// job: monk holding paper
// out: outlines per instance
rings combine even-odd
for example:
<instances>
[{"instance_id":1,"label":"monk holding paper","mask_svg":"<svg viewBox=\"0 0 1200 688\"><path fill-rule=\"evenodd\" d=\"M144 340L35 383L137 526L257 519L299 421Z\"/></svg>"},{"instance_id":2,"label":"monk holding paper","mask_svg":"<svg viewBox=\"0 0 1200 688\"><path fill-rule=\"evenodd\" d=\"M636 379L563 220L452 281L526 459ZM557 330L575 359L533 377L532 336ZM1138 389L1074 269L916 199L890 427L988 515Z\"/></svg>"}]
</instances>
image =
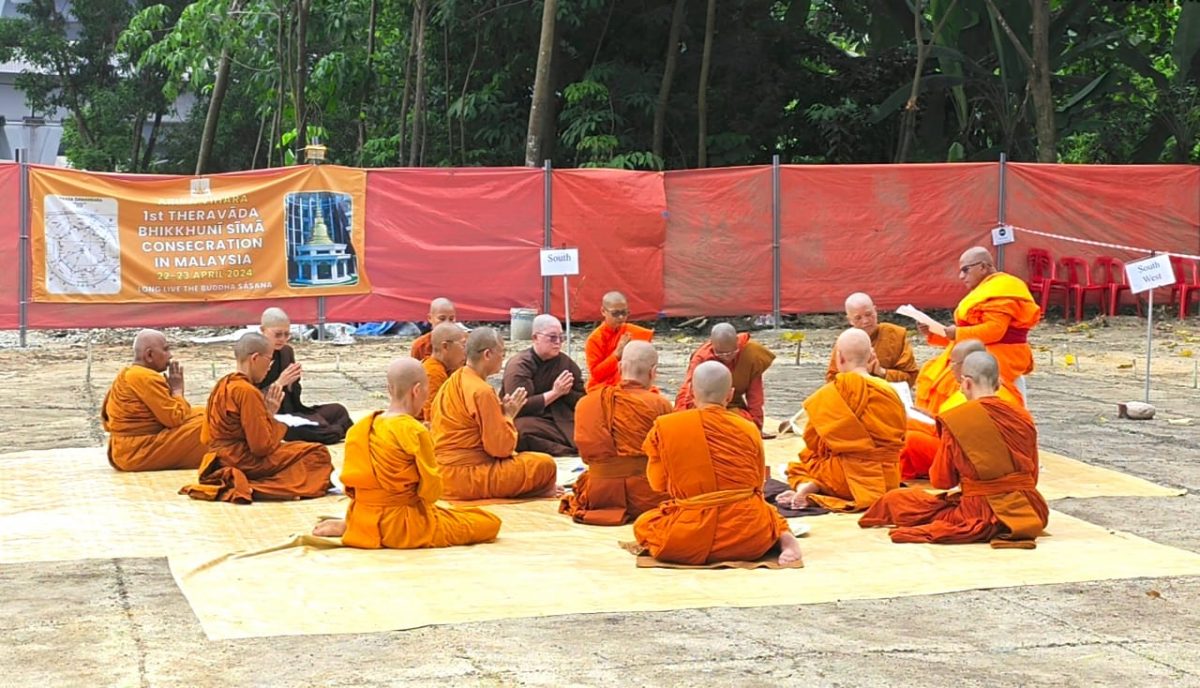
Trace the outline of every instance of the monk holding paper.
<instances>
[{"instance_id":1,"label":"monk holding paper","mask_svg":"<svg viewBox=\"0 0 1200 688\"><path fill-rule=\"evenodd\" d=\"M553 315L541 314L534 318L532 329L533 344L530 348L510 358L505 366L502 384L502 394L510 394L520 387L525 390L528 398L513 422L519 434L517 450L542 452L554 456L572 456L578 453L574 443L576 405L585 393L582 372L572 359L562 352L563 332L561 323Z\"/></svg>"},{"instance_id":2,"label":"monk holding paper","mask_svg":"<svg viewBox=\"0 0 1200 688\"><path fill-rule=\"evenodd\" d=\"M845 302L845 312L850 326L865 331L871 340L873 356L868 362L867 369L870 374L889 382L903 382L911 386L915 381L919 370L915 360L906 328L888 323L879 323L876 307L868 294L859 292L850 295ZM826 376L827 382L832 382L838 374L836 350L831 355Z\"/></svg>"},{"instance_id":3,"label":"monk holding paper","mask_svg":"<svg viewBox=\"0 0 1200 688\"><path fill-rule=\"evenodd\" d=\"M358 421L349 431L341 479L351 500L344 519L332 519L321 522L312 533L319 536L342 537L343 545L372 549L385 548L408 549L465 545L494 540L501 525L500 518L478 508L445 508L435 504L442 494L442 481L434 457L433 442L427 429L413 416L424 404L428 391L426 374L421 364L413 358L397 358L389 365L387 375L390 404L386 411L377 411Z\"/></svg>"},{"instance_id":4,"label":"monk holding paper","mask_svg":"<svg viewBox=\"0 0 1200 688\"><path fill-rule=\"evenodd\" d=\"M101 418L104 430L109 433L108 460L115 469L125 471L146 471L197 468L207 448L201 440L204 413L202 409L193 409L185 398L182 366L173 360L170 346L164 334L155 330L141 330L134 339L134 362L120 371L107 393L101 406Z\"/></svg>"},{"instance_id":5,"label":"monk holding paper","mask_svg":"<svg viewBox=\"0 0 1200 688\"><path fill-rule=\"evenodd\" d=\"M492 328L481 327L472 331L467 337L467 363L449 376L431 406L431 429L435 445L435 454L442 474L446 498L454 500L477 500L497 498L530 498L559 496L556 484L557 465L550 455L534 452L515 452L518 436L513 420L526 401L526 391L520 387L502 400L487 381L488 377L500 371L504 355L504 342Z\"/></svg>"},{"instance_id":6,"label":"monk holding paper","mask_svg":"<svg viewBox=\"0 0 1200 688\"><path fill-rule=\"evenodd\" d=\"M871 355L870 339L863 330L851 329L840 334L836 343L839 374L809 397L803 404L808 420L803 436L805 444L798 461L787 465L787 478L792 489L779 495L775 501L788 508L800 509L810 502L833 511L853 512L866 509L885 493L898 487L900 482L899 455L904 443L906 419L905 406L891 386L868 372L866 367Z\"/></svg>"},{"instance_id":7,"label":"monk holding paper","mask_svg":"<svg viewBox=\"0 0 1200 688\"><path fill-rule=\"evenodd\" d=\"M618 365L626 345L633 340L650 342L654 334L652 330L628 323L629 308L627 298L619 292L608 292L603 298L601 312L604 320L588 337L585 347L586 362L589 370L589 379L585 390L589 392L603 385L616 384L621 380Z\"/></svg>"},{"instance_id":8,"label":"monk holding paper","mask_svg":"<svg viewBox=\"0 0 1200 688\"><path fill-rule=\"evenodd\" d=\"M943 353L923 366L917 380L916 399L930 405L925 408L938 408L953 392L944 389L953 387L953 376L948 374L950 351L954 342L977 338L997 360L1000 368L1001 384L1024 402L1024 376L1033 371L1034 365L1031 348L1028 343L1028 332L1041 320L1041 312L1023 280L996 269L990 252L985 247L973 247L962 254L959 260L959 277L969 291L954 311L955 324L945 327L944 337L932 331L927 324L919 323L917 328L930 344L945 346Z\"/></svg>"},{"instance_id":9,"label":"monk holding paper","mask_svg":"<svg viewBox=\"0 0 1200 688\"><path fill-rule=\"evenodd\" d=\"M962 389L967 402L946 412L939 418L940 448L929 475L933 486L940 489L962 488L960 492L933 495L920 488L907 488L887 493L859 520L862 527L897 525L890 533L892 541L953 544L991 541L993 547L1032 548L1048 522L1048 506L1036 487L1039 472L1036 430L1027 413L995 397L999 384L999 364L988 352L969 354L963 362Z\"/></svg>"},{"instance_id":10,"label":"monk holding paper","mask_svg":"<svg viewBox=\"0 0 1200 688\"><path fill-rule=\"evenodd\" d=\"M755 561L777 546L781 549L779 564L786 565L800 561L799 544L776 509L764 501L762 490L766 475L764 450L759 429L740 415L724 408L734 394L731 374L726 366L713 360L697 365L692 378L695 409L659 416L642 446L648 458L647 477L652 488L668 492L672 499L641 515L633 526L637 542L659 561L695 565L727 561Z\"/></svg>"},{"instance_id":11,"label":"monk holding paper","mask_svg":"<svg viewBox=\"0 0 1200 688\"><path fill-rule=\"evenodd\" d=\"M687 410L695 407L692 386L692 378L695 370L702 362L715 361L727 367L731 371L734 394L728 406L733 411L752 421L761 431L764 419L764 390L762 376L771 365L775 357L773 353L758 343L751 341L748 333L738 334L732 325L720 322L712 328L709 342L703 345L692 355L685 379L678 392L675 403L675 410Z\"/></svg>"},{"instance_id":12,"label":"monk holding paper","mask_svg":"<svg viewBox=\"0 0 1200 688\"><path fill-rule=\"evenodd\" d=\"M195 499L249 503L255 499L293 499L321 497L331 488L332 463L328 449L319 443L303 442L283 442L287 427L274 418L285 394L280 384L272 385L265 396L256 386L271 368L273 347L262 335L252 333L241 336L234 346L238 370L218 381L209 396L203 435L209 449L200 466L198 482L184 487L181 492Z\"/></svg>"},{"instance_id":13,"label":"monk holding paper","mask_svg":"<svg viewBox=\"0 0 1200 688\"><path fill-rule=\"evenodd\" d=\"M431 332L432 354L421 363L428 377L428 394L423 406L415 417L427 424L431 421L431 406L436 395L451 373L462 367L466 360L466 346L467 332L455 323L446 322L435 326Z\"/></svg>"},{"instance_id":14,"label":"monk holding paper","mask_svg":"<svg viewBox=\"0 0 1200 688\"><path fill-rule=\"evenodd\" d=\"M433 331L442 323L456 323L456 312L455 305L448 299L439 297L431 301L428 318L431 328L430 332L420 336L412 343L409 355L419 361L423 361L433 354L435 347L433 340Z\"/></svg>"},{"instance_id":15,"label":"monk holding paper","mask_svg":"<svg viewBox=\"0 0 1200 688\"><path fill-rule=\"evenodd\" d=\"M652 389L657 373L658 356L653 346L648 342L632 341L626 346L620 365L622 378L619 385L607 385L585 396L576 406L575 441L581 457L587 468L576 480L572 494L563 498L559 510L572 516L576 522L592 525L620 525L667 500L669 495L651 487L646 476L647 458L642 446L656 419L673 411L673 406L668 399Z\"/></svg>"},{"instance_id":16,"label":"monk holding paper","mask_svg":"<svg viewBox=\"0 0 1200 688\"><path fill-rule=\"evenodd\" d=\"M352 421L345 407L336 403L307 406L301 400L302 387L300 381L303 372L301 366L296 362L294 350L288 343L290 339L290 321L283 309L271 307L263 311L260 332L271 342L273 349L270 368L257 386L264 393L277 382L284 391L284 397L277 412L308 423L289 425L284 439L288 441L304 441L334 444L342 442Z\"/></svg>"}]
</instances>

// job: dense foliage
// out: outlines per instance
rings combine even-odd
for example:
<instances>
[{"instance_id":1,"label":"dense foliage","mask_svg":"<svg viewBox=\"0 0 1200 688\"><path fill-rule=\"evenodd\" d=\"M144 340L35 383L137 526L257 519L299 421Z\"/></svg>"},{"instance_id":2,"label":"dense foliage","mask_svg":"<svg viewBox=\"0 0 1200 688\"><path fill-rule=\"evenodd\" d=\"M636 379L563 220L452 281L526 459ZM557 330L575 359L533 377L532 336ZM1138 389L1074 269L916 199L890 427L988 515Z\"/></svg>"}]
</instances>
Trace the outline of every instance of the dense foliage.
<instances>
[{"instance_id":1,"label":"dense foliage","mask_svg":"<svg viewBox=\"0 0 1200 688\"><path fill-rule=\"evenodd\" d=\"M1011 159L1074 162L1200 162L1200 2L1130 2L1122 0L197 0L91 0L72 3L81 34L69 38L55 0L32 0L21 6L22 18L0 21L0 59L23 59L33 67L19 79L34 110L68 112L65 152L74 166L98 170L208 172L290 164L307 141L319 137L337 163L367 166L519 165L531 157L549 157L556 166L609 166L649 169L765 163L777 152L785 162L821 163L992 160L1004 151ZM535 84L543 35L546 47L542 85ZM545 101L531 124L536 92Z\"/></svg>"}]
</instances>

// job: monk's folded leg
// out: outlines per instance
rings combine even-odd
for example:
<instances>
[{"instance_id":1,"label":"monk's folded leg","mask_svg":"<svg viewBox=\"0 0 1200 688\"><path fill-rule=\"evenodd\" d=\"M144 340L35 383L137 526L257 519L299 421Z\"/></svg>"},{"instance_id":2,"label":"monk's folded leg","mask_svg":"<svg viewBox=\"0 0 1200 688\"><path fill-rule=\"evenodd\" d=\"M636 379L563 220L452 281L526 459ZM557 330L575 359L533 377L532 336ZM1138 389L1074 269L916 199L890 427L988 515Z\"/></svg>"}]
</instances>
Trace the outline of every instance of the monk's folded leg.
<instances>
[{"instance_id":1,"label":"monk's folded leg","mask_svg":"<svg viewBox=\"0 0 1200 688\"><path fill-rule=\"evenodd\" d=\"M779 543L781 535L788 530L786 522L775 508L757 498L721 508L708 561L753 561L761 558Z\"/></svg>"},{"instance_id":2,"label":"monk's folded leg","mask_svg":"<svg viewBox=\"0 0 1200 688\"><path fill-rule=\"evenodd\" d=\"M448 509L437 507L432 520L433 530L430 547L440 547L466 545L489 542L496 538L501 526L500 518L482 509L474 508L460 508Z\"/></svg>"},{"instance_id":3,"label":"monk's folded leg","mask_svg":"<svg viewBox=\"0 0 1200 688\"><path fill-rule=\"evenodd\" d=\"M314 413L325 421L325 423L334 428L340 429L343 434L354 424L347 410L343 405L335 403L329 404L324 404L313 407Z\"/></svg>"},{"instance_id":4,"label":"monk's folded leg","mask_svg":"<svg viewBox=\"0 0 1200 688\"><path fill-rule=\"evenodd\" d=\"M923 524L935 519L941 513L953 507L942 494L931 494L921 488L904 488L889 492L882 497L863 514L859 521L860 527L909 526Z\"/></svg>"},{"instance_id":5,"label":"monk's folded leg","mask_svg":"<svg viewBox=\"0 0 1200 688\"><path fill-rule=\"evenodd\" d=\"M551 494L557 483L557 465L553 458L547 454L534 452L519 452L510 459L495 460L489 467L488 482L488 491L491 497L500 498L518 498L544 496Z\"/></svg>"},{"instance_id":6,"label":"monk's folded leg","mask_svg":"<svg viewBox=\"0 0 1200 688\"><path fill-rule=\"evenodd\" d=\"M786 469L786 476L789 486L794 490L805 483L811 483L817 485L819 494L848 494L849 490L840 461L834 460L813 461L808 459L789 463Z\"/></svg>"},{"instance_id":7,"label":"monk's folded leg","mask_svg":"<svg viewBox=\"0 0 1200 688\"><path fill-rule=\"evenodd\" d=\"M519 417L514 420L514 424L518 432L518 440L516 446L516 452L537 452L547 454L551 456L570 456L577 455L578 451L574 444L564 437L557 427L550 419L542 417Z\"/></svg>"},{"instance_id":8,"label":"monk's folded leg","mask_svg":"<svg viewBox=\"0 0 1200 688\"><path fill-rule=\"evenodd\" d=\"M332 486L331 477L333 468L329 450L321 444L296 442L282 444L272 457L273 471L266 475L247 474L255 499L293 499L322 497Z\"/></svg>"},{"instance_id":9,"label":"monk's folded leg","mask_svg":"<svg viewBox=\"0 0 1200 688\"><path fill-rule=\"evenodd\" d=\"M197 469L208 447L200 440L203 426L203 410L199 409L188 421L177 427L165 429L154 435L134 436L113 436L110 440L109 456L111 464L119 470L132 472L187 469Z\"/></svg>"}]
</instances>

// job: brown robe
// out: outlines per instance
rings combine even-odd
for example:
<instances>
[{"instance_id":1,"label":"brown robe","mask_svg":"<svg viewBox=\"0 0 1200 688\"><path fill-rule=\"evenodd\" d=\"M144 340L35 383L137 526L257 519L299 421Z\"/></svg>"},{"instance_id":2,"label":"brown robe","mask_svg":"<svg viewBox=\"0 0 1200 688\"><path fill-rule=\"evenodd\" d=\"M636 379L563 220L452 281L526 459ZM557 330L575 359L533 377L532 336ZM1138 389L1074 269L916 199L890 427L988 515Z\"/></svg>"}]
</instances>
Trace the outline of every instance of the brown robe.
<instances>
[{"instance_id":1,"label":"brown robe","mask_svg":"<svg viewBox=\"0 0 1200 688\"><path fill-rule=\"evenodd\" d=\"M199 500L248 503L256 499L297 499L323 496L331 486L332 463L329 451L322 444L306 442L283 442L286 426L275 419L267 410L265 398L245 374L236 372L222 378L216 384L208 400L202 438L210 448L200 464L198 481L182 488L180 492Z\"/></svg>"},{"instance_id":2,"label":"brown robe","mask_svg":"<svg viewBox=\"0 0 1200 688\"><path fill-rule=\"evenodd\" d=\"M695 370L701 363L714 360L722 363L731 371L734 395L727 408L754 422L759 429L763 428L765 395L762 376L771 365L775 357L773 353L758 343L751 341L749 333L740 333L738 337L738 354L731 360L723 360L716 356L711 342L705 343L692 355L684 381L677 394L675 405L677 411L695 408L692 386L692 378Z\"/></svg>"},{"instance_id":3,"label":"brown robe","mask_svg":"<svg viewBox=\"0 0 1200 688\"><path fill-rule=\"evenodd\" d=\"M570 357L562 353L550 360L543 360L530 348L510 358L505 367L502 385L502 395L508 395L520 387L526 390L529 398L514 420L519 436L516 450L541 452L555 456L571 456L579 453L574 443L575 427L575 406L586 392L581 370ZM573 389L547 406L544 394L552 389L555 380L563 371L569 371L574 377Z\"/></svg>"},{"instance_id":4,"label":"brown robe","mask_svg":"<svg viewBox=\"0 0 1200 688\"><path fill-rule=\"evenodd\" d=\"M301 397L302 387L300 381L296 381L285 390L284 398L278 413L300 416L318 424L314 426L288 427L284 440L289 441L318 442L324 444L336 444L343 441L346 433L353 423L345 407L336 403L318 405L310 407L303 404ZM278 379L282 372L295 361L294 351L290 345L286 345L273 354L271 368L257 387L263 392Z\"/></svg>"},{"instance_id":5,"label":"brown robe","mask_svg":"<svg viewBox=\"0 0 1200 688\"><path fill-rule=\"evenodd\" d=\"M910 386L914 385L919 373L907 331L904 327L889 323L879 323L875 333L871 338L871 344L881 367L886 370L883 379L889 382L905 382ZM827 370L826 381L831 383L838 373L837 364L836 347L834 347Z\"/></svg>"}]
</instances>

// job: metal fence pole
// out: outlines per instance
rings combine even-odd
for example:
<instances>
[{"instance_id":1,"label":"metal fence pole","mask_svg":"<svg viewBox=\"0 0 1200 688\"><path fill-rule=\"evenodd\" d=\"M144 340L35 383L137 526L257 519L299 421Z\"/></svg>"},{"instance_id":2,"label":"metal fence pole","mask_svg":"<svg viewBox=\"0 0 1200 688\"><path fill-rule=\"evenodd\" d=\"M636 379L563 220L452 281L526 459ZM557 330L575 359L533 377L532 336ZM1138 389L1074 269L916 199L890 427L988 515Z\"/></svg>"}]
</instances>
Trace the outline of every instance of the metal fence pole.
<instances>
[{"instance_id":1,"label":"metal fence pole","mask_svg":"<svg viewBox=\"0 0 1200 688\"><path fill-rule=\"evenodd\" d=\"M553 173L551 160L547 159L544 163L543 222L543 248L552 248L552 177ZM551 292L552 286L550 277L542 277L543 299L542 313L551 313Z\"/></svg>"},{"instance_id":2,"label":"metal fence pole","mask_svg":"<svg viewBox=\"0 0 1200 688\"><path fill-rule=\"evenodd\" d=\"M1006 218L1006 154L1002 152L1000 155L999 165L998 204L998 224L1004 225ZM1001 244L997 249L997 268L1004 271L1005 263L1005 245Z\"/></svg>"},{"instance_id":3,"label":"metal fence pole","mask_svg":"<svg viewBox=\"0 0 1200 688\"><path fill-rule=\"evenodd\" d=\"M19 346L23 348L27 346L28 314L28 306L31 296L31 259L28 153L28 149L16 149L15 156L19 165L20 222L19 259Z\"/></svg>"},{"instance_id":4,"label":"metal fence pole","mask_svg":"<svg viewBox=\"0 0 1200 688\"><path fill-rule=\"evenodd\" d=\"M317 323L318 321L317 337L318 341L322 341L325 339L326 307L325 297L320 295L317 299Z\"/></svg>"},{"instance_id":5,"label":"metal fence pole","mask_svg":"<svg viewBox=\"0 0 1200 688\"><path fill-rule=\"evenodd\" d=\"M772 243L773 265L773 324L777 331L781 325L781 290L782 274L781 251L781 176L780 155L774 154L772 160Z\"/></svg>"}]
</instances>

